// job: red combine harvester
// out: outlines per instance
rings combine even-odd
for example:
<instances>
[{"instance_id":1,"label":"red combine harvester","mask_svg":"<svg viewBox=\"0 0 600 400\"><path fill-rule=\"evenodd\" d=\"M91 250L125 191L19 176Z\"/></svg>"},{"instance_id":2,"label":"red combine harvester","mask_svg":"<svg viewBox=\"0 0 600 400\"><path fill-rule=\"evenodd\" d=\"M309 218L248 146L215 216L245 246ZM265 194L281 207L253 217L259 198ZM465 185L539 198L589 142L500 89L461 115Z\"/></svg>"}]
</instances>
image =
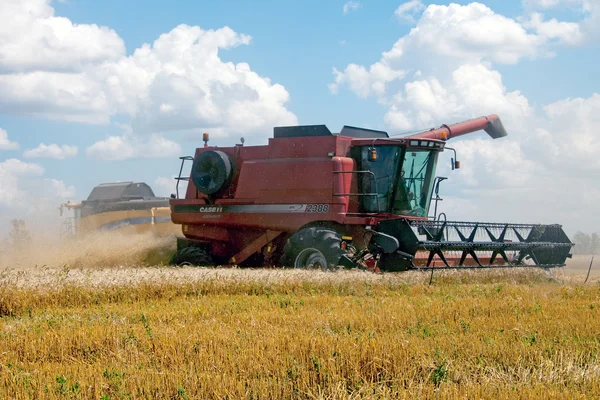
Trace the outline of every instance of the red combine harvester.
<instances>
[{"instance_id":1,"label":"red combine harvester","mask_svg":"<svg viewBox=\"0 0 600 400\"><path fill-rule=\"evenodd\" d=\"M436 216L439 184L445 177L435 177L437 160L449 139L483 129L495 140L507 134L498 116L491 115L400 138L390 138L386 132L344 126L339 134L332 134L325 125L274 127L274 136L266 146L242 146L219 148L208 146L208 133L204 137L204 147L197 149L194 157L183 157L178 181L189 180L184 200L179 198L179 189L170 201L172 222L182 225L184 238L178 238L177 251L172 259L172 264L215 265L281 265L298 268L358 267L386 271L431 268L478 268L532 266L547 268L562 266L570 255L572 244L559 225L547 225L445 221ZM185 161L193 161L190 177L181 177ZM435 200L436 212L429 218L431 200ZM460 167L454 153L452 169Z\"/></svg>"}]
</instances>

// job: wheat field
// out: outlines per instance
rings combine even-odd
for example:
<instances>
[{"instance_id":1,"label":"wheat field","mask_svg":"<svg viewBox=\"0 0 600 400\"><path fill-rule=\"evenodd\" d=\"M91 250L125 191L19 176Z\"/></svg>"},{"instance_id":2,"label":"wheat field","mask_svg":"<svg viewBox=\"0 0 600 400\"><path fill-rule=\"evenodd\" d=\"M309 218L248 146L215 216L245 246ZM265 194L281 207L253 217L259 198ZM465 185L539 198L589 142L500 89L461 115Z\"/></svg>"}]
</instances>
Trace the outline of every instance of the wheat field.
<instances>
[{"instance_id":1,"label":"wheat field","mask_svg":"<svg viewBox=\"0 0 600 400\"><path fill-rule=\"evenodd\" d=\"M0 267L0 398L31 399L81 398L108 399L168 398L175 399L247 399L446 398L594 398L600 397L600 287L596 277L583 286L580 274L534 270L458 271L436 272L429 286L430 274L415 272L379 275L355 271L325 272L270 269L262 270L183 268L144 265L161 253L129 244L127 266L115 262L116 248L103 260L86 248L79 248L69 258L54 256L58 262L39 265L33 260Z\"/></svg>"}]
</instances>

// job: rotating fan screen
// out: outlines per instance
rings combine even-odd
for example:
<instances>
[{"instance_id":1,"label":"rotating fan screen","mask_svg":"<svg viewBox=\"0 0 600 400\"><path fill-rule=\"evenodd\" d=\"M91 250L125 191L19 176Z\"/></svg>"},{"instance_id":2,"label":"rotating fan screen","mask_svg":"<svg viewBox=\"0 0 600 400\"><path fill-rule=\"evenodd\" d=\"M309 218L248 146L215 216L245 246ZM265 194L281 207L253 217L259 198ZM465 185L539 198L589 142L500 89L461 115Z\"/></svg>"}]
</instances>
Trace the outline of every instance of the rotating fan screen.
<instances>
[{"instance_id":1,"label":"rotating fan screen","mask_svg":"<svg viewBox=\"0 0 600 400\"><path fill-rule=\"evenodd\" d=\"M214 194L226 188L230 181L232 170L232 165L228 156L224 153L220 151L214 151L210 150L202 153L195 159L192 169L191 178L194 184L199 191L206 194Z\"/></svg>"}]
</instances>

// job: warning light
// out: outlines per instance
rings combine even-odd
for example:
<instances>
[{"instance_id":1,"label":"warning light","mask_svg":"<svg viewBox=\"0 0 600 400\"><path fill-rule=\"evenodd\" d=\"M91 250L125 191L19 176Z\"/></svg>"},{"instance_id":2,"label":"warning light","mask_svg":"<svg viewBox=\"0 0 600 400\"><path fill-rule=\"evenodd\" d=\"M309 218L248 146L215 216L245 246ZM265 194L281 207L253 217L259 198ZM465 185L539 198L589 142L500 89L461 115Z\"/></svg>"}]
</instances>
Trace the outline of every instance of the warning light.
<instances>
[{"instance_id":1,"label":"warning light","mask_svg":"<svg viewBox=\"0 0 600 400\"><path fill-rule=\"evenodd\" d=\"M448 133L446 131L442 131L440 134L440 138L443 140L447 140L448 138Z\"/></svg>"},{"instance_id":2,"label":"warning light","mask_svg":"<svg viewBox=\"0 0 600 400\"><path fill-rule=\"evenodd\" d=\"M207 142L208 144L209 138L209 134L205 132L204 134L203 132L203 135L204 147L208 147Z\"/></svg>"},{"instance_id":3,"label":"warning light","mask_svg":"<svg viewBox=\"0 0 600 400\"><path fill-rule=\"evenodd\" d=\"M369 153L369 161L376 161L377 157L377 152L375 148L370 148L368 149Z\"/></svg>"}]
</instances>

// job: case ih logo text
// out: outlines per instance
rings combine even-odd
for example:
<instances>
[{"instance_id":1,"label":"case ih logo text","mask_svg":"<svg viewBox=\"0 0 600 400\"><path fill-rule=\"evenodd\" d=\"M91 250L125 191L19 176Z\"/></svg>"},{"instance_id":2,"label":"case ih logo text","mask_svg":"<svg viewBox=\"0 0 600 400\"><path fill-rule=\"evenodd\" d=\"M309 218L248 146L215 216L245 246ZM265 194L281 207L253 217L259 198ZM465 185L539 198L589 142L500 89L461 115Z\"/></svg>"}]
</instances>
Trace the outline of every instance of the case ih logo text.
<instances>
[{"instance_id":1,"label":"case ih logo text","mask_svg":"<svg viewBox=\"0 0 600 400\"><path fill-rule=\"evenodd\" d=\"M205 206L207 207L202 206L204 207L199 207L198 211L200 212L213 213L223 212L223 207L217 206Z\"/></svg>"}]
</instances>

